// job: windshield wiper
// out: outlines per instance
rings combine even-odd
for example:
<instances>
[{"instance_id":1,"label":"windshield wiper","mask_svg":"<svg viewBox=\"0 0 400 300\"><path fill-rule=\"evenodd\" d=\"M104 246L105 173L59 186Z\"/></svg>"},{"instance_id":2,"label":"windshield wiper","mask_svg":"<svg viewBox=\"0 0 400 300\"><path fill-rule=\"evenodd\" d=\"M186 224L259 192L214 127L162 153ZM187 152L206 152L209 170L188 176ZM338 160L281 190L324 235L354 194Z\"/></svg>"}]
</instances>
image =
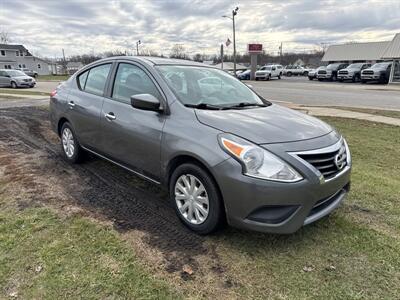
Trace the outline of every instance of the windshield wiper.
<instances>
[{"instance_id":1,"label":"windshield wiper","mask_svg":"<svg viewBox=\"0 0 400 300\"><path fill-rule=\"evenodd\" d=\"M186 107L201 109L221 110L224 109L226 108L224 107L211 104L204 103L200 103L198 104L185 104Z\"/></svg>"},{"instance_id":2,"label":"windshield wiper","mask_svg":"<svg viewBox=\"0 0 400 300\"><path fill-rule=\"evenodd\" d=\"M259 103L243 102L239 102L241 103L234 104L230 106L227 107L230 108L240 108L253 106L262 107L268 107L266 106L268 105Z\"/></svg>"}]
</instances>

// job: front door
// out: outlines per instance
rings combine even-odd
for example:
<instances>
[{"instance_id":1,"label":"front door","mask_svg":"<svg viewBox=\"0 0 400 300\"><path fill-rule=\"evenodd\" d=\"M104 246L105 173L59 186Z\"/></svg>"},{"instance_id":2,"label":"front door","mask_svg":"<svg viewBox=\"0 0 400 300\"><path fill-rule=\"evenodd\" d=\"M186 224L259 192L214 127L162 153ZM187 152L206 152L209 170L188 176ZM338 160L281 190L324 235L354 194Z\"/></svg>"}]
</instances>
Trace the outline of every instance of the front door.
<instances>
[{"instance_id":1,"label":"front door","mask_svg":"<svg viewBox=\"0 0 400 300\"><path fill-rule=\"evenodd\" d=\"M0 86L5 87L5 86L8 87L11 85L11 81L9 77L7 77L7 73L4 71L0 71Z\"/></svg>"},{"instance_id":2,"label":"front door","mask_svg":"<svg viewBox=\"0 0 400 300\"><path fill-rule=\"evenodd\" d=\"M130 96L137 94L151 94L162 101L163 99L159 90L148 74L140 67L134 64L121 62L118 66L110 99L105 97L101 117L102 146L101 151L115 161L120 163L146 176L158 181L160 177L160 158L162 131L165 120L165 115L157 112L140 110L132 107L130 103Z\"/></svg>"}]
</instances>

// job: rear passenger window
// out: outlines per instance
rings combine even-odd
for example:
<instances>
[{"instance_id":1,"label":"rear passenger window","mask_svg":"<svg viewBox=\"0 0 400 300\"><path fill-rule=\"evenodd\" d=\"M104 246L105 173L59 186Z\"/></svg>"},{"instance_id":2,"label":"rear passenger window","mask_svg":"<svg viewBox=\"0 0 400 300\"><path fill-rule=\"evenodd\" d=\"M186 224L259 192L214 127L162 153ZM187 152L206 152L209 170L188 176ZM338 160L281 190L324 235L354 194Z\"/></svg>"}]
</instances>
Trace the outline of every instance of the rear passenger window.
<instances>
[{"instance_id":1,"label":"rear passenger window","mask_svg":"<svg viewBox=\"0 0 400 300\"><path fill-rule=\"evenodd\" d=\"M79 75L78 79L79 87L82 90L84 90L86 82L86 81L89 71L87 71Z\"/></svg>"},{"instance_id":2,"label":"rear passenger window","mask_svg":"<svg viewBox=\"0 0 400 300\"><path fill-rule=\"evenodd\" d=\"M112 96L115 99L130 103L130 96L138 94L150 94L157 98L157 99L161 100L162 98L157 88L153 82L147 74L143 70L136 66L131 64L120 63L118 67L117 73L115 79Z\"/></svg>"},{"instance_id":3,"label":"rear passenger window","mask_svg":"<svg viewBox=\"0 0 400 300\"><path fill-rule=\"evenodd\" d=\"M107 78L110 70L111 64L104 64L106 65L101 65L93 68L89 70L89 74L87 76L86 82L85 86L83 90L94 94L102 96L103 94L106 83Z\"/></svg>"}]
</instances>

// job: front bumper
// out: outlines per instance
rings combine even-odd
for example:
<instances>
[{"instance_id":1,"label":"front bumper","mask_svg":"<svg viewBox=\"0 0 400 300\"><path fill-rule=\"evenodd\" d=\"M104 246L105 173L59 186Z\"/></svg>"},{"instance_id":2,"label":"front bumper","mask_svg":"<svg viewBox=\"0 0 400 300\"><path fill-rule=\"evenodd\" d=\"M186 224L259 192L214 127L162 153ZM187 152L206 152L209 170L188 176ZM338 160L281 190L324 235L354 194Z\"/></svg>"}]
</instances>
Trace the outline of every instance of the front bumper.
<instances>
[{"instance_id":1,"label":"front bumper","mask_svg":"<svg viewBox=\"0 0 400 300\"><path fill-rule=\"evenodd\" d=\"M315 77L317 77L317 79L330 79L332 75L330 74L319 74Z\"/></svg>"},{"instance_id":2,"label":"front bumper","mask_svg":"<svg viewBox=\"0 0 400 300\"><path fill-rule=\"evenodd\" d=\"M16 83L18 87L31 87L35 86L36 82L27 82L17 81Z\"/></svg>"},{"instance_id":3,"label":"front bumper","mask_svg":"<svg viewBox=\"0 0 400 300\"><path fill-rule=\"evenodd\" d=\"M380 79L380 75L375 75L376 74L372 75L361 75L361 79L364 80L378 80Z\"/></svg>"},{"instance_id":4,"label":"front bumper","mask_svg":"<svg viewBox=\"0 0 400 300\"><path fill-rule=\"evenodd\" d=\"M249 177L242 174L241 166L235 159L228 159L214 168L214 173L220 188L224 201L228 224L232 226L239 228L257 231L285 234L294 232L303 226L311 223L327 215L337 208L344 199L350 187L350 180L351 166L347 167L340 175L331 180L325 182L314 172L296 159L288 162L303 174L304 179L294 183L285 183L270 181Z\"/></svg>"},{"instance_id":5,"label":"front bumper","mask_svg":"<svg viewBox=\"0 0 400 300\"><path fill-rule=\"evenodd\" d=\"M353 75L348 75L338 74L337 77L338 79L345 80L351 80L353 79Z\"/></svg>"}]
</instances>

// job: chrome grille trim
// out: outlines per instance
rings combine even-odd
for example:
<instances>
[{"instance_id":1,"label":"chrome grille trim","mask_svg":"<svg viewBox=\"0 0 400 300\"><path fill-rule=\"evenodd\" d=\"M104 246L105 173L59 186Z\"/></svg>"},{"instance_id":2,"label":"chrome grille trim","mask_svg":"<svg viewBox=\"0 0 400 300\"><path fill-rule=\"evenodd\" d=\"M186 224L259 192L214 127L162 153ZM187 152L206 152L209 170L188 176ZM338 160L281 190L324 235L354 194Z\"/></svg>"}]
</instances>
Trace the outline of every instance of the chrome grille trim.
<instances>
[{"instance_id":1,"label":"chrome grille trim","mask_svg":"<svg viewBox=\"0 0 400 300\"><path fill-rule=\"evenodd\" d=\"M348 146L345 140L342 137L338 142L330 146L323 148L312 150L303 151L295 152L288 153L293 156L319 175L321 182L328 182L340 176L349 170L351 166L351 158ZM335 162L336 156L341 153L338 158L339 163L344 160L345 163L341 170Z\"/></svg>"}]
</instances>

